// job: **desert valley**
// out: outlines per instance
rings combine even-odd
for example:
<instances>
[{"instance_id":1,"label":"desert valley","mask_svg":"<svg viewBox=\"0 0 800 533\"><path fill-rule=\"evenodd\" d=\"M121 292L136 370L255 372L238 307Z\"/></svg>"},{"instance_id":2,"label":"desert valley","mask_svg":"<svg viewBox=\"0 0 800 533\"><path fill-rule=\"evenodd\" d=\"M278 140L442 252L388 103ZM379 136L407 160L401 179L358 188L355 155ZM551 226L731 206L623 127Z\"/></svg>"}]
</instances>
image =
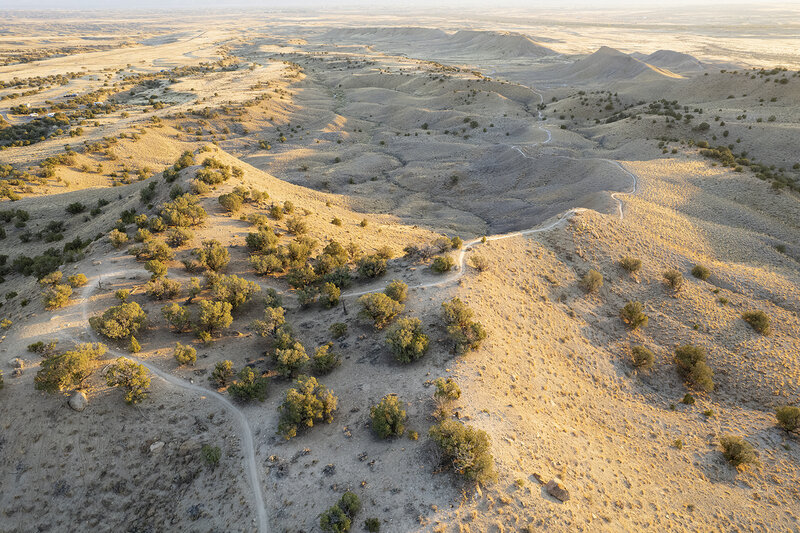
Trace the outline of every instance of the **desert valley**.
<instances>
[{"instance_id":1,"label":"desert valley","mask_svg":"<svg viewBox=\"0 0 800 533\"><path fill-rule=\"evenodd\" d=\"M0 531L404 532L617 531L800 531L800 45L800 8L775 4L722 13L719 7L625 11L423 10L413 13L297 10L5 11L0 37Z\"/></svg>"}]
</instances>

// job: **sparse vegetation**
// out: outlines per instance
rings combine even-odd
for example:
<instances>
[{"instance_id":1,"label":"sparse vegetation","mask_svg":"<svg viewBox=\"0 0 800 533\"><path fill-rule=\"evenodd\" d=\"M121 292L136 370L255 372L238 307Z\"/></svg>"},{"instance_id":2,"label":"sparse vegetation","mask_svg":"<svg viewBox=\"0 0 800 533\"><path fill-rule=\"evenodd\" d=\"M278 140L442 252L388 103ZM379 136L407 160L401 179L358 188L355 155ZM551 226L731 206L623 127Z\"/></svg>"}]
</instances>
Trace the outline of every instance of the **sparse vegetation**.
<instances>
[{"instance_id":1,"label":"sparse vegetation","mask_svg":"<svg viewBox=\"0 0 800 533\"><path fill-rule=\"evenodd\" d=\"M625 256L620 259L620 266L629 273L634 274L640 271L642 266L642 260L628 256Z\"/></svg>"},{"instance_id":2,"label":"sparse vegetation","mask_svg":"<svg viewBox=\"0 0 800 533\"><path fill-rule=\"evenodd\" d=\"M587 293L594 293L598 291L603 285L603 277L601 273L593 269L587 272L583 277L581 281L581 285Z\"/></svg>"},{"instance_id":3,"label":"sparse vegetation","mask_svg":"<svg viewBox=\"0 0 800 533\"><path fill-rule=\"evenodd\" d=\"M682 274L678 270L674 269L670 269L664 272L664 278L669 286L676 292L680 290L683 285L684 278Z\"/></svg>"},{"instance_id":4,"label":"sparse vegetation","mask_svg":"<svg viewBox=\"0 0 800 533\"><path fill-rule=\"evenodd\" d=\"M632 362L634 367L644 370L648 370L652 368L654 364L654 355L652 351L642 346L633 346L631 349Z\"/></svg>"},{"instance_id":5,"label":"sparse vegetation","mask_svg":"<svg viewBox=\"0 0 800 533\"><path fill-rule=\"evenodd\" d=\"M693 267L692 271L692 275L696 278L705 281L710 277L711 272L707 267L698 264Z\"/></svg>"},{"instance_id":6,"label":"sparse vegetation","mask_svg":"<svg viewBox=\"0 0 800 533\"><path fill-rule=\"evenodd\" d=\"M377 329L381 329L390 323L397 315L403 311L404 305L396 301L382 293L371 293L361 296L358 301L362 308L359 314L362 318L372 321L374 325Z\"/></svg>"},{"instance_id":7,"label":"sparse vegetation","mask_svg":"<svg viewBox=\"0 0 800 533\"><path fill-rule=\"evenodd\" d=\"M798 432L800 429L800 407L786 405L778 408L775 414L778 425L787 432Z\"/></svg>"},{"instance_id":8,"label":"sparse vegetation","mask_svg":"<svg viewBox=\"0 0 800 533\"><path fill-rule=\"evenodd\" d=\"M179 365L193 365L196 363L197 357L196 349L190 346L183 345L179 342L177 342L174 349L174 357Z\"/></svg>"},{"instance_id":9,"label":"sparse vegetation","mask_svg":"<svg viewBox=\"0 0 800 533\"><path fill-rule=\"evenodd\" d=\"M228 360L216 362L215 367L210 376L209 379L217 388L222 388L227 387L233 378L234 374L232 361Z\"/></svg>"}]
</instances>

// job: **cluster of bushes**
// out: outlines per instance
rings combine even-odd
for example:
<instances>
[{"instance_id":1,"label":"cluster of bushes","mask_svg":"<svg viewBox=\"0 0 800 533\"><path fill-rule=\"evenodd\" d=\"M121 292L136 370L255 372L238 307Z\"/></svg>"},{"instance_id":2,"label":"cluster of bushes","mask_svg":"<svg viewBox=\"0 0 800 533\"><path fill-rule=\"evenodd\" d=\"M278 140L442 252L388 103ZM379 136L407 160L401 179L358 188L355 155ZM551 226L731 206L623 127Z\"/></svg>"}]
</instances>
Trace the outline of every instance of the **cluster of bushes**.
<instances>
[{"instance_id":1,"label":"cluster of bushes","mask_svg":"<svg viewBox=\"0 0 800 533\"><path fill-rule=\"evenodd\" d=\"M707 392L713 391L714 386L713 377L713 373L706 363L707 358L705 349L701 347L692 345L685 345L676 349L675 356L675 361L681 374L690 382L695 386Z\"/></svg>"},{"instance_id":2,"label":"cluster of bushes","mask_svg":"<svg viewBox=\"0 0 800 533\"><path fill-rule=\"evenodd\" d=\"M70 284L64 284L60 283L64 274L60 271L54 271L39 280L39 283L46 288L42 294L46 310L53 310L66 306L73 291L73 286L80 286L76 284L85 284L86 277L82 274L75 276L71 276L68 280Z\"/></svg>"},{"instance_id":3,"label":"cluster of bushes","mask_svg":"<svg viewBox=\"0 0 800 533\"><path fill-rule=\"evenodd\" d=\"M228 180L232 176L241 178L244 174L243 170L239 167L227 165L212 157L204 159L202 168L198 169L196 175L196 179L207 185L215 185L220 184Z\"/></svg>"},{"instance_id":4,"label":"cluster of bushes","mask_svg":"<svg viewBox=\"0 0 800 533\"><path fill-rule=\"evenodd\" d=\"M115 363L108 368L105 375L107 385L113 387L121 387L125 392L124 398L126 403L133 404L139 403L147 396L150 383L150 378L147 369L142 365L128 359L122 358L118 358Z\"/></svg>"},{"instance_id":5,"label":"cluster of bushes","mask_svg":"<svg viewBox=\"0 0 800 533\"><path fill-rule=\"evenodd\" d=\"M234 188L233 192L220 195L218 201L223 208L232 213L239 211L244 203L258 203L268 199L269 195L265 192L249 189L241 185Z\"/></svg>"},{"instance_id":6,"label":"cluster of bushes","mask_svg":"<svg viewBox=\"0 0 800 533\"><path fill-rule=\"evenodd\" d=\"M453 342L455 353L461 354L471 350L476 350L487 336L487 332L481 323L473 320L474 312L462 301L458 298L453 298L452 300L442 303L442 315L448 332Z\"/></svg>"},{"instance_id":7,"label":"cluster of bushes","mask_svg":"<svg viewBox=\"0 0 800 533\"><path fill-rule=\"evenodd\" d=\"M107 352L107 347L101 343L93 344L86 343L78 345L74 349L59 353L55 351L53 346L48 349L41 342L41 346L36 343L28 347L29 350L38 351L44 354L44 358L34 379L34 383L37 390L42 390L46 392L56 392L81 388L86 379L90 377L94 370L96 360Z\"/></svg>"},{"instance_id":8,"label":"cluster of bushes","mask_svg":"<svg viewBox=\"0 0 800 533\"><path fill-rule=\"evenodd\" d=\"M195 163L194 154L190 151L185 151L176 162L174 165L164 170L163 177L167 183L175 182L179 175L179 171L192 165Z\"/></svg>"}]
</instances>

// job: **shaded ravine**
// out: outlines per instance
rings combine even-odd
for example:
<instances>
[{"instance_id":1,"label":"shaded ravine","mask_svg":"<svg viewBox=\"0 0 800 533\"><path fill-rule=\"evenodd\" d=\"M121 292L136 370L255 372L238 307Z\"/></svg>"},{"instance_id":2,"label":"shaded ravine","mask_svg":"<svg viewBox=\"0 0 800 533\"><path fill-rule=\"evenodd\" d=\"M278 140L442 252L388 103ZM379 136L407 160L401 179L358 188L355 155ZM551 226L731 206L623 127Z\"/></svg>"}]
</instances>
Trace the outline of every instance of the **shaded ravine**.
<instances>
[{"instance_id":1,"label":"shaded ravine","mask_svg":"<svg viewBox=\"0 0 800 533\"><path fill-rule=\"evenodd\" d=\"M200 394L202 398L207 398L220 402L225 409L234 414L241 428L241 441L244 458L244 464L252 494L255 516L259 533L265 533L269 531L268 519L265 506L260 473L257 462L252 430L244 412L226 397L220 393L193 383L164 371L147 361L110 347L109 353L129 359L144 366L154 375L169 384ZM575 215L586 210L583 208L573 208L560 215L557 219L543 226L519 231L476 238L463 244L457 257L458 269L450 275L431 282L425 282L408 286L409 290L430 288L447 285L456 281L464 275L466 254L478 244L549 231L561 225ZM109 272L103 272L93 277L82 293L82 316L84 324L88 324L88 307L89 299L96 290L101 288L101 281L107 277L117 277L144 272L144 268L131 268ZM623 203L618 196L636 193L638 184L637 177L625 168L618 161L597 158L617 167L631 177L633 184L631 192L615 192L610 195L617 202L620 220L624 219ZM367 290L342 293L341 297L355 297L383 290L383 287ZM547 140L532 146L537 146L549 143L552 139L552 133L546 128L539 125L539 129L547 134ZM525 159L533 159L517 146L513 146ZM90 327L86 331L93 339L99 340ZM279 291L283 294L294 295L288 291ZM542 121L542 114L539 110L538 117ZM260 286L269 286L259 282ZM543 96L537 92L541 100Z\"/></svg>"}]
</instances>

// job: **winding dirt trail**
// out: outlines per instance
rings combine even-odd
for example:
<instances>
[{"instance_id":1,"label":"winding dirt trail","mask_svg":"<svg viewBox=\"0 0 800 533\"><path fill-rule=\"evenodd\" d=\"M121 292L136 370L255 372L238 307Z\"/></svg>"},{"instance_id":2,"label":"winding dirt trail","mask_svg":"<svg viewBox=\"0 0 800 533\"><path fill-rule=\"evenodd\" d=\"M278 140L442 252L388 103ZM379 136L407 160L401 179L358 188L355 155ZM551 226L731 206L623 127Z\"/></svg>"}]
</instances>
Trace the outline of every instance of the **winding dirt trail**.
<instances>
[{"instance_id":1,"label":"winding dirt trail","mask_svg":"<svg viewBox=\"0 0 800 533\"><path fill-rule=\"evenodd\" d=\"M252 494L252 504L259 533L266 533L270 530L264 500L260 471L257 461L252 429L244 412L224 395L171 374L146 361L110 347L109 352L119 357L124 357L144 366L154 375L169 384L199 394L201 399L210 399L218 402L228 411L232 413L241 427L241 441L244 458L244 464ZM557 220L542 226L520 231L477 238L463 244L457 258L458 269L450 275L437 280L410 286L409 289L422 289L447 285L456 281L464 275L466 254L476 246L482 243L549 231L561 225L576 214L582 212L584 208L574 208L560 215ZM104 278L114 278L145 272L142 268L101 272L93 277L82 293L82 313L83 323L88 325L90 297L99 289ZM615 192L610 195L617 201L620 220L624 219L623 205L618 195L634 194L637 189L637 177L616 161L607 159L600 159L617 167L632 178L633 186L630 192ZM343 293L341 297L355 297L382 290L380 287L368 290ZM539 129L547 134L547 139L530 147L540 146L552 142L552 133L540 124ZM518 146L513 146L525 159L534 159ZM87 327L86 332L92 339L99 340L91 329ZM537 117L542 120L542 114L540 110ZM541 100L543 103L543 96L537 92ZM280 291L286 295L288 291Z\"/></svg>"}]
</instances>

